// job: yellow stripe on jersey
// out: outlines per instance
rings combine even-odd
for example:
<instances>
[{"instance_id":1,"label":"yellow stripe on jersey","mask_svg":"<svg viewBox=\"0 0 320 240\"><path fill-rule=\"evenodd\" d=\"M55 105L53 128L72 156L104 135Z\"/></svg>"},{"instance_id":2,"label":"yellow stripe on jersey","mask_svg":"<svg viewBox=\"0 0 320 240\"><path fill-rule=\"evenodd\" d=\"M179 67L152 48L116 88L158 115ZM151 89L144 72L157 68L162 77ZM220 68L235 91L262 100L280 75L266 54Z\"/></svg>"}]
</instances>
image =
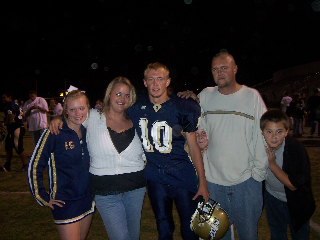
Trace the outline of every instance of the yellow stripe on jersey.
<instances>
[{"instance_id":1,"label":"yellow stripe on jersey","mask_svg":"<svg viewBox=\"0 0 320 240\"><path fill-rule=\"evenodd\" d=\"M55 199L55 197L57 190L57 175L55 163L54 153L51 153L52 170L53 174L52 176L53 180L52 179L53 184L52 189L52 199Z\"/></svg>"},{"instance_id":2,"label":"yellow stripe on jersey","mask_svg":"<svg viewBox=\"0 0 320 240\"><path fill-rule=\"evenodd\" d=\"M50 133L50 131L47 131L47 132L43 138L43 139L39 148L39 150L35 159L33 166L33 180L35 196L43 205L47 205L47 202L43 199L40 196L38 191L37 174L36 175L37 166L45 144L48 137Z\"/></svg>"}]
</instances>

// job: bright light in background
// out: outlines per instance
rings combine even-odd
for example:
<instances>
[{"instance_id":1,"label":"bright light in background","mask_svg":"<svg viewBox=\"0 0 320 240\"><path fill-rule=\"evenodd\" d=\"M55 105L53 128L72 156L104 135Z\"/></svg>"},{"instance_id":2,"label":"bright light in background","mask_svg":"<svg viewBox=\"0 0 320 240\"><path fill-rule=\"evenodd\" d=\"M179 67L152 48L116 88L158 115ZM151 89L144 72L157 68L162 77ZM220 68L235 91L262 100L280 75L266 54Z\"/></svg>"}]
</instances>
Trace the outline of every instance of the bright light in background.
<instances>
[{"instance_id":1,"label":"bright light in background","mask_svg":"<svg viewBox=\"0 0 320 240\"><path fill-rule=\"evenodd\" d=\"M66 96L68 93L69 92L60 92L59 96L62 97Z\"/></svg>"},{"instance_id":2,"label":"bright light in background","mask_svg":"<svg viewBox=\"0 0 320 240\"><path fill-rule=\"evenodd\" d=\"M187 4L191 4L192 2L192 0L185 0L183 1Z\"/></svg>"}]
</instances>

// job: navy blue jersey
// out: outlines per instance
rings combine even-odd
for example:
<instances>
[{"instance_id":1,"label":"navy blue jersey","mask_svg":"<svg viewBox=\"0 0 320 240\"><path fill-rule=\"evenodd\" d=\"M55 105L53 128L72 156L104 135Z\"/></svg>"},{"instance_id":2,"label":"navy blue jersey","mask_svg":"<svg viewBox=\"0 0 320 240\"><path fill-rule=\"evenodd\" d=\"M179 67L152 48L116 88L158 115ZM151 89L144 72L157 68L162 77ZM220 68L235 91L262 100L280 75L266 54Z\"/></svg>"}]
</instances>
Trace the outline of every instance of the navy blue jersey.
<instances>
[{"instance_id":1,"label":"navy blue jersey","mask_svg":"<svg viewBox=\"0 0 320 240\"><path fill-rule=\"evenodd\" d=\"M127 115L131 118L143 145L147 159L147 163L144 171L144 175L146 179L165 184L179 186L186 188L193 192L197 192L197 179L195 169L189 158L187 153L184 149L185 139L181 132L193 132L197 130L198 119L201 111L198 103L191 99L186 99L180 98L175 95L171 95L169 100L160 105L151 103L147 95L139 97L136 103L127 110Z\"/></svg>"},{"instance_id":2,"label":"navy blue jersey","mask_svg":"<svg viewBox=\"0 0 320 240\"><path fill-rule=\"evenodd\" d=\"M14 120L8 127L7 125L8 129L13 129L13 130L22 126L24 126L23 123L22 119L23 117L23 113L21 107L13 101L11 102L6 104L6 105L4 108L4 121L8 120L7 119L7 116L12 114L15 115Z\"/></svg>"}]
</instances>

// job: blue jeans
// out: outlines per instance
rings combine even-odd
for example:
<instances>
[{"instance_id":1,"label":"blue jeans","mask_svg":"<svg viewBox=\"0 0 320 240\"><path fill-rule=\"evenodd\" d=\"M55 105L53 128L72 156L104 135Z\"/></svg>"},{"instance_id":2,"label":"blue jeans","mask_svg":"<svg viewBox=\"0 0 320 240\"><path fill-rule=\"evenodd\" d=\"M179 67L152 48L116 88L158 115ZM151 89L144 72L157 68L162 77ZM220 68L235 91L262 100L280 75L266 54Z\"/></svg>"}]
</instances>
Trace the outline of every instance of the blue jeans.
<instances>
[{"instance_id":1,"label":"blue jeans","mask_svg":"<svg viewBox=\"0 0 320 240\"><path fill-rule=\"evenodd\" d=\"M266 190L264 195L267 220L270 230L271 236L271 240L287 240L287 225L289 224L290 231L292 240L309 240L309 220L296 232L295 232L291 223L289 211L287 203L280 200L274 197Z\"/></svg>"},{"instance_id":2,"label":"blue jeans","mask_svg":"<svg viewBox=\"0 0 320 240\"><path fill-rule=\"evenodd\" d=\"M310 134L313 135L315 133L317 124L318 124L318 136L320 136L320 135L319 120L315 120L311 121L311 127Z\"/></svg>"},{"instance_id":3,"label":"blue jeans","mask_svg":"<svg viewBox=\"0 0 320 240\"><path fill-rule=\"evenodd\" d=\"M294 135L298 135L300 134L300 130L302 122L302 119L293 117L293 135L296 136Z\"/></svg>"},{"instance_id":4,"label":"blue jeans","mask_svg":"<svg viewBox=\"0 0 320 240\"><path fill-rule=\"evenodd\" d=\"M105 226L108 235L111 240L139 240L140 234L140 227L141 213L144 197L146 190L145 186L142 188L115 195L111 195L105 196L97 195L95 196L96 206L101 216Z\"/></svg>"},{"instance_id":5,"label":"blue jeans","mask_svg":"<svg viewBox=\"0 0 320 240\"><path fill-rule=\"evenodd\" d=\"M184 240L197 240L199 239L195 234L190 228L190 224L191 218L196 209L197 205L197 201L192 200L195 194L191 192L186 189L176 186L160 184L153 181L148 180L148 194L155 217L156 218L157 228L159 235L158 239L165 240L163 239L170 240L174 239L172 236L175 228L172 213L173 201L174 201L179 215L181 226L181 235Z\"/></svg>"},{"instance_id":6,"label":"blue jeans","mask_svg":"<svg viewBox=\"0 0 320 240\"><path fill-rule=\"evenodd\" d=\"M222 239L224 240L231 239L231 232L230 225L234 222L236 229L237 233L240 240L257 240L257 223L261 215L263 206L262 187L262 183L257 181L250 177L248 180L239 184L231 186L224 186L208 182L207 183L208 188L211 199L218 202L221 206L228 214L230 223L229 228L226 234Z\"/></svg>"}]
</instances>

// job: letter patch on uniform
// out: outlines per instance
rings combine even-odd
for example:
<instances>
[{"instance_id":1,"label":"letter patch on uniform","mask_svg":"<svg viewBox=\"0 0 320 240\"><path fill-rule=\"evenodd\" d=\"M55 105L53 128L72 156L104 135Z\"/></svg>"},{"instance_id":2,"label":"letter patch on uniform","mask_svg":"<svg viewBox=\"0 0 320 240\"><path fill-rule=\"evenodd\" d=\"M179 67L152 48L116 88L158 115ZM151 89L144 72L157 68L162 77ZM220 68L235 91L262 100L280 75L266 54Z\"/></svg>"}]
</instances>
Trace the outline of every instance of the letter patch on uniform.
<instances>
[{"instance_id":1,"label":"letter patch on uniform","mask_svg":"<svg viewBox=\"0 0 320 240\"><path fill-rule=\"evenodd\" d=\"M69 141L71 142L65 142L65 146L66 150L73 149L75 147L73 141Z\"/></svg>"}]
</instances>

